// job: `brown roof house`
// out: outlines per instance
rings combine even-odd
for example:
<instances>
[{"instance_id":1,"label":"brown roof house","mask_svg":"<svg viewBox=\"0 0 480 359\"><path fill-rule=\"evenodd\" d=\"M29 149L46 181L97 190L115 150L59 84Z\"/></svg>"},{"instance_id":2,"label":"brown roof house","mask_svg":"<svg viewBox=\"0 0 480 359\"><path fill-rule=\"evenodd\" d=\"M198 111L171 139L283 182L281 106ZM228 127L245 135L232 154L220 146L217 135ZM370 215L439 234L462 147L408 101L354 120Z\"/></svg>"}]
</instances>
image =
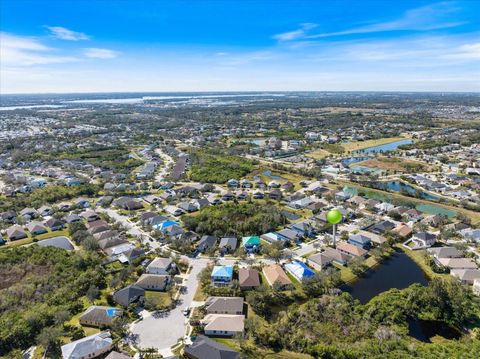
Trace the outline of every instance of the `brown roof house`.
<instances>
[{"instance_id":1,"label":"brown roof house","mask_svg":"<svg viewBox=\"0 0 480 359\"><path fill-rule=\"evenodd\" d=\"M337 244L337 250L338 250L349 255L355 256L356 257L366 257L368 253L368 251L364 249L343 241Z\"/></svg>"},{"instance_id":2,"label":"brown roof house","mask_svg":"<svg viewBox=\"0 0 480 359\"><path fill-rule=\"evenodd\" d=\"M29 232L33 235L37 235L45 233L49 232L48 231L47 229L42 223L34 221L35 222L31 222L26 226Z\"/></svg>"},{"instance_id":3,"label":"brown roof house","mask_svg":"<svg viewBox=\"0 0 480 359\"><path fill-rule=\"evenodd\" d=\"M264 267L262 271L269 285L272 286L276 283L279 285L284 286L292 285L291 281L285 272L280 265L276 264L272 264L272 265Z\"/></svg>"},{"instance_id":4,"label":"brown roof house","mask_svg":"<svg viewBox=\"0 0 480 359\"><path fill-rule=\"evenodd\" d=\"M244 290L253 289L261 285L260 284L259 274L257 270L252 268L240 268L239 271L239 284L241 289Z\"/></svg>"}]
</instances>

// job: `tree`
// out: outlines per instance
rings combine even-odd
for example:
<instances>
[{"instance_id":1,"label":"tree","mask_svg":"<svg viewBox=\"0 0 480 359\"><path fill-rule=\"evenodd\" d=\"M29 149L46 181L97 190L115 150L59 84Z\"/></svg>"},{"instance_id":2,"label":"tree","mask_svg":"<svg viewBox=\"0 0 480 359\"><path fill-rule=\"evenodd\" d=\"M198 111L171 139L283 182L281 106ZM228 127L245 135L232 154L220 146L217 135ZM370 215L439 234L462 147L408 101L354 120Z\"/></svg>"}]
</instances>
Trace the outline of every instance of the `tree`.
<instances>
[{"instance_id":1,"label":"tree","mask_svg":"<svg viewBox=\"0 0 480 359\"><path fill-rule=\"evenodd\" d=\"M93 303L94 303L94 300L98 298L100 292L98 287L94 285L90 285L86 293L87 298Z\"/></svg>"},{"instance_id":2,"label":"tree","mask_svg":"<svg viewBox=\"0 0 480 359\"><path fill-rule=\"evenodd\" d=\"M60 337L63 335L62 330L58 327L45 327L36 338L36 341L45 348L45 353L50 352L52 355L53 353L58 354L60 345Z\"/></svg>"}]
</instances>

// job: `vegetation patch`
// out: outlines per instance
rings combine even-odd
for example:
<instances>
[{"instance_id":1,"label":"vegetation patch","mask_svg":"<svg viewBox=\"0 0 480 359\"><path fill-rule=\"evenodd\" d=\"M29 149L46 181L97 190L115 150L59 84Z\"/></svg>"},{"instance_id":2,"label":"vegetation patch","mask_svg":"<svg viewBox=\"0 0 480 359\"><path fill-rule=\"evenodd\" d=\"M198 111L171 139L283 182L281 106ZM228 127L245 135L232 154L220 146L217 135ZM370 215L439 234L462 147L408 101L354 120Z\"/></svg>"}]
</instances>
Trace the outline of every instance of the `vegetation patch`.
<instances>
[{"instance_id":1,"label":"vegetation patch","mask_svg":"<svg viewBox=\"0 0 480 359\"><path fill-rule=\"evenodd\" d=\"M279 208L273 204L269 203L262 204L246 202L242 203L229 202L221 205L205 207L198 212L192 215L187 215L182 217L184 225L189 229L201 234L215 235L219 237L227 235L241 236L256 235L268 232L273 230L287 221Z\"/></svg>"},{"instance_id":2,"label":"vegetation patch","mask_svg":"<svg viewBox=\"0 0 480 359\"><path fill-rule=\"evenodd\" d=\"M239 179L250 173L253 169L253 162L247 159L237 156L219 154L215 154L205 150L200 151L191 151L190 153L191 167L189 173L190 180L194 181L212 183L224 183L233 178Z\"/></svg>"}]
</instances>

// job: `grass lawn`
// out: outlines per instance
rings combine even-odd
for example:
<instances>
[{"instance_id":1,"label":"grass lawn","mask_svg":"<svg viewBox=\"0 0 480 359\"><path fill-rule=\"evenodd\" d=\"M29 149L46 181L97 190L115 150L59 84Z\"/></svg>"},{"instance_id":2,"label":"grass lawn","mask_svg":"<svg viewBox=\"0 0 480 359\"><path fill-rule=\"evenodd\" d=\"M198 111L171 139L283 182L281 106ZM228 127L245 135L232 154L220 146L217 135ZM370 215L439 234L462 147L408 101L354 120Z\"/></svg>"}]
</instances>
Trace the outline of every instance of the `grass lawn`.
<instances>
[{"instance_id":1,"label":"grass lawn","mask_svg":"<svg viewBox=\"0 0 480 359\"><path fill-rule=\"evenodd\" d=\"M193 299L195 301L206 301L204 300L208 297L207 296L203 291L201 287L201 285L198 285L196 292Z\"/></svg>"},{"instance_id":2,"label":"grass lawn","mask_svg":"<svg viewBox=\"0 0 480 359\"><path fill-rule=\"evenodd\" d=\"M350 143L342 144L346 152L349 152L367 148L386 144L406 139L403 137L398 136L398 137L383 138L379 139L360 141L355 141Z\"/></svg>"},{"instance_id":3,"label":"grass lawn","mask_svg":"<svg viewBox=\"0 0 480 359\"><path fill-rule=\"evenodd\" d=\"M69 237L69 233L67 229L62 230L56 231L51 232L51 231L34 237L38 240L41 240L50 238L63 236L68 237Z\"/></svg>"},{"instance_id":4,"label":"grass lawn","mask_svg":"<svg viewBox=\"0 0 480 359\"><path fill-rule=\"evenodd\" d=\"M298 290L301 291L303 291L302 284L292 275L288 272L287 271L285 272L289 278L292 282L294 287Z\"/></svg>"},{"instance_id":5,"label":"grass lawn","mask_svg":"<svg viewBox=\"0 0 480 359\"><path fill-rule=\"evenodd\" d=\"M393 158L381 157L382 158L371 159L364 161L359 162L354 165L363 166L389 171L390 173L395 171L400 172L420 172L431 171L435 169L434 167L425 163L418 161L414 161L397 158Z\"/></svg>"},{"instance_id":6,"label":"grass lawn","mask_svg":"<svg viewBox=\"0 0 480 359\"><path fill-rule=\"evenodd\" d=\"M305 354L295 353L287 351L275 352L271 350L267 349L260 348L256 345L258 359L309 359L313 357ZM236 339L224 338L211 338L218 342L237 351L240 351L240 345Z\"/></svg>"},{"instance_id":7,"label":"grass lawn","mask_svg":"<svg viewBox=\"0 0 480 359\"><path fill-rule=\"evenodd\" d=\"M322 159L332 155L331 153L323 149L318 149L306 154L305 155L314 159Z\"/></svg>"},{"instance_id":8,"label":"grass lawn","mask_svg":"<svg viewBox=\"0 0 480 359\"><path fill-rule=\"evenodd\" d=\"M157 305L162 307L166 307L170 306L172 302L170 296L168 292L150 291L145 291L145 298L150 299L156 303Z\"/></svg>"}]
</instances>

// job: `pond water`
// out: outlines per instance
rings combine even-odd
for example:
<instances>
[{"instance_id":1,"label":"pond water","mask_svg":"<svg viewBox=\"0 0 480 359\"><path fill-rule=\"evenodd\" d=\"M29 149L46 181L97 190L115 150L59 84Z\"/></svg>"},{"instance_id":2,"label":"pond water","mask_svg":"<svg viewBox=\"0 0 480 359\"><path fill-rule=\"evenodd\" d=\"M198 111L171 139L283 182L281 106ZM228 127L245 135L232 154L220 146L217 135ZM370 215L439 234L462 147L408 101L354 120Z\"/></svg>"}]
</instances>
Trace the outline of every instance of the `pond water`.
<instances>
[{"instance_id":1,"label":"pond water","mask_svg":"<svg viewBox=\"0 0 480 359\"><path fill-rule=\"evenodd\" d=\"M376 154L374 153L393 151L397 149L399 146L413 143L413 140L409 139L403 139L405 140L401 140L381 145L370 147L363 149L358 150L351 152L354 154Z\"/></svg>"},{"instance_id":2,"label":"pond water","mask_svg":"<svg viewBox=\"0 0 480 359\"><path fill-rule=\"evenodd\" d=\"M273 175L271 170L264 170L262 173L262 175L269 177L275 180L288 180L285 178L277 175Z\"/></svg>"},{"instance_id":3,"label":"pond water","mask_svg":"<svg viewBox=\"0 0 480 359\"><path fill-rule=\"evenodd\" d=\"M399 181L389 181L387 182L382 182L378 183L382 189L396 192L401 193L407 193L412 196L414 196L418 193L422 199L434 200L435 201L439 199L439 197L423 191L417 189L410 185Z\"/></svg>"},{"instance_id":4,"label":"pond water","mask_svg":"<svg viewBox=\"0 0 480 359\"><path fill-rule=\"evenodd\" d=\"M434 204L420 203L416 205L416 209L421 212L423 213L432 214L437 214L447 216L448 218L452 218L456 216L457 212Z\"/></svg>"},{"instance_id":5,"label":"pond water","mask_svg":"<svg viewBox=\"0 0 480 359\"><path fill-rule=\"evenodd\" d=\"M371 269L355 282L341 286L341 289L350 293L355 298L359 300L362 304L366 303L375 296L392 288L403 289L415 283L419 283L427 286L428 280L421 268L403 252L396 252L391 257L375 268Z\"/></svg>"},{"instance_id":6,"label":"pond water","mask_svg":"<svg viewBox=\"0 0 480 359\"><path fill-rule=\"evenodd\" d=\"M461 333L455 328L449 326L445 323L432 320L408 320L408 334L412 337L420 341L427 343L431 343L430 338L437 335L441 336L447 339L457 339L461 337Z\"/></svg>"}]
</instances>

